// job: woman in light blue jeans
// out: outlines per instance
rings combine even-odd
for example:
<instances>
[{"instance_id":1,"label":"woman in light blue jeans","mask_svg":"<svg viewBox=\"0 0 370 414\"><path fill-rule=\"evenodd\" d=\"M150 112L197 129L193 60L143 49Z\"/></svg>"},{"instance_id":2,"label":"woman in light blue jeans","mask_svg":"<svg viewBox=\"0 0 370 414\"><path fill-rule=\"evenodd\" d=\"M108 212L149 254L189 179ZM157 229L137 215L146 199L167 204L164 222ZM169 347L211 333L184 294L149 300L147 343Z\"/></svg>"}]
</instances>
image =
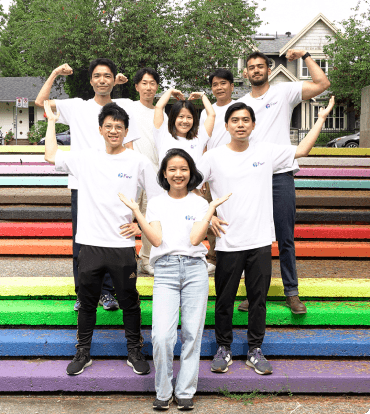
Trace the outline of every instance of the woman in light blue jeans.
<instances>
[{"instance_id":1,"label":"woman in light blue jeans","mask_svg":"<svg viewBox=\"0 0 370 414\"><path fill-rule=\"evenodd\" d=\"M162 188L167 191L149 201L145 219L140 212L137 204L120 193L120 198L134 213L142 230L152 244L150 263L154 268L152 339L153 345L153 358L156 371L155 378L156 398L152 408L166 411L172 401L173 388L172 384L173 372L173 353L177 338L177 328L179 320L179 306L181 309L181 336L182 344L180 362L180 369L177 375L175 389L175 396L179 410L188 410L193 408L193 397L196 391L198 379L201 342L207 306L209 282L205 256L208 250L202 243L206 234L211 218L215 211L216 207L228 199L230 195L212 201L210 205L202 198L191 192L201 183L202 177L190 155L182 149L175 148L168 151L161 164L157 179Z\"/></svg>"}]
</instances>

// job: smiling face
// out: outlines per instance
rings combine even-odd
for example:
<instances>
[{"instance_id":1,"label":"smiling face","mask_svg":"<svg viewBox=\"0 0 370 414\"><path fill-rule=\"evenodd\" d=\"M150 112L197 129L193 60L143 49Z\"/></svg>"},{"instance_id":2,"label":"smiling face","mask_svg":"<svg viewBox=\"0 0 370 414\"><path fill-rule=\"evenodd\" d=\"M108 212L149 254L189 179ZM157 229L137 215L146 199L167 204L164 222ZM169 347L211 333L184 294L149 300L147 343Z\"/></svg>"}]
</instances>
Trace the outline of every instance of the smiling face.
<instances>
[{"instance_id":1,"label":"smiling face","mask_svg":"<svg viewBox=\"0 0 370 414\"><path fill-rule=\"evenodd\" d=\"M179 113L177 117L175 122L176 134L181 137L186 137L188 131L192 128L193 124L193 117L190 111L186 108L182 108Z\"/></svg>"},{"instance_id":2,"label":"smiling face","mask_svg":"<svg viewBox=\"0 0 370 414\"><path fill-rule=\"evenodd\" d=\"M102 65L97 65L94 70L90 79L90 83L93 88L96 95L102 95L100 96L110 95L111 92L114 86L115 79L113 74L111 70L108 66Z\"/></svg>"},{"instance_id":3,"label":"smiling face","mask_svg":"<svg viewBox=\"0 0 370 414\"><path fill-rule=\"evenodd\" d=\"M247 75L250 82L252 86L261 86L268 82L268 77L271 73L271 69L267 65L265 60L262 57L253 58L247 61Z\"/></svg>"},{"instance_id":4,"label":"smiling face","mask_svg":"<svg viewBox=\"0 0 370 414\"><path fill-rule=\"evenodd\" d=\"M255 127L255 123L253 122L250 114L247 109L240 109L242 110L237 110L232 113L228 120L228 123L225 124L226 129L227 129L231 136L232 140L242 141L246 141Z\"/></svg>"},{"instance_id":5,"label":"smiling face","mask_svg":"<svg viewBox=\"0 0 370 414\"><path fill-rule=\"evenodd\" d=\"M182 193L185 195L188 193L187 188L190 178L190 169L188 163L185 159L180 156L174 156L168 160L166 169L163 173L168 182L170 186L169 195L171 192Z\"/></svg>"},{"instance_id":6,"label":"smiling face","mask_svg":"<svg viewBox=\"0 0 370 414\"><path fill-rule=\"evenodd\" d=\"M148 101L152 103L154 99L156 93L158 89L158 84L155 80L153 76L147 73L146 73L138 84L135 85L136 90L138 91L140 96L140 100Z\"/></svg>"},{"instance_id":7,"label":"smiling face","mask_svg":"<svg viewBox=\"0 0 370 414\"><path fill-rule=\"evenodd\" d=\"M232 93L234 89L234 84L223 78L218 77L214 76L211 87L213 95L215 96L217 100L231 100Z\"/></svg>"},{"instance_id":8,"label":"smiling face","mask_svg":"<svg viewBox=\"0 0 370 414\"><path fill-rule=\"evenodd\" d=\"M104 120L103 125L99 127L100 134L103 136L107 147L114 149L118 149L122 148L122 152L125 148L122 146L124 138L127 135L128 129L125 128L125 123L121 120L116 120L111 116L107 116Z\"/></svg>"}]
</instances>

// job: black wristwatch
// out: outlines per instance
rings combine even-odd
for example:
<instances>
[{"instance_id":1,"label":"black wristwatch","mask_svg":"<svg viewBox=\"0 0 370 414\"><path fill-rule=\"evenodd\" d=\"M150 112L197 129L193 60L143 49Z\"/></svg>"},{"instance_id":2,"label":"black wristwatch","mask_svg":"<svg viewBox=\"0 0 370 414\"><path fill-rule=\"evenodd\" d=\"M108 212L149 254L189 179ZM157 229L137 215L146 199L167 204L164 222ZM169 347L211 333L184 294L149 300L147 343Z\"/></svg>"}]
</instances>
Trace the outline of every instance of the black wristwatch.
<instances>
[{"instance_id":1,"label":"black wristwatch","mask_svg":"<svg viewBox=\"0 0 370 414\"><path fill-rule=\"evenodd\" d=\"M312 57L311 56L309 52L306 52L305 55L302 56L302 60L304 60L308 57Z\"/></svg>"}]
</instances>

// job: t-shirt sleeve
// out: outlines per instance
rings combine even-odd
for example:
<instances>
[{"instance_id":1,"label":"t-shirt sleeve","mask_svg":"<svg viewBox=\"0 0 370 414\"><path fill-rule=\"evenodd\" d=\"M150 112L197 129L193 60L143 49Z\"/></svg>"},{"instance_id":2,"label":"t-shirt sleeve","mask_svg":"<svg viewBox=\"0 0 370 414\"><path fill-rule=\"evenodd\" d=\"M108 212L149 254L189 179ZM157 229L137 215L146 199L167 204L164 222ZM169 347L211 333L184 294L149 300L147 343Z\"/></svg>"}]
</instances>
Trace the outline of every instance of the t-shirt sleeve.
<instances>
[{"instance_id":1,"label":"t-shirt sleeve","mask_svg":"<svg viewBox=\"0 0 370 414\"><path fill-rule=\"evenodd\" d=\"M165 136L168 132L167 127L168 129L168 120L167 123L165 118L160 128L158 129L153 126L153 137L155 145L157 149L157 150L159 154L163 145L163 141L165 138Z\"/></svg>"},{"instance_id":2,"label":"t-shirt sleeve","mask_svg":"<svg viewBox=\"0 0 370 414\"><path fill-rule=\"evenodd\" d=\"M197 210L195 218L195 222L197 222L202 221L204 217L208 210L209 206L208 202L206 200L199 196L196 196L200 199L196 201L199 203L199 207Z\"/></svg>"},{"instance_id":3,"label":"t-shirt sleeve","mask_svg":"<svg viewBox=\"0 0 370 414\"><path fill-rule=\"evenodd\" d=\"M68 125L70 125L71 120L78 116L79 110L79 106L83 100L79 98L73 98L71 99L63 99L61 100L55 99L56 108L60 115L58 120L57 123L62 123Z\"/></svg>"},{"instance_id":4,"label":"t-shirt sleeve","mask_svg":"<svg viewBox=\"0 0 370 414\"><path fill-rule=\"evenodd\" d=\"M207 110L203 109L200 116L199 125L204 125L204 123L207 117L206 111Z\"/></svg>"},{"instance_id":5,"label":"t-shirt sleeve","mask_svg":"<svg viewBox=\"0 0 370 414\"><path fill-rule=\"evenodd\" d=\"M206 146L210 138L205 128L204 123L200 125L198 133L198 137L203 151Z\"/></svg>"},{"instance_id":6,"label":"t-shirt sleeve","mask_svg":"<svg viewBox=\"0 0 370 414\"><path fill-rule=\"evenodd\" d=\"M153 200L150 200L148 203L146 213L146 219L148 223L150 223L156 221L160 221L160 216L159 214L161 209L159 207L158 209L158 204L157 199Z\"/></svg>"},{"instance_id":7,"label":"t-shirt sleeve","mask_svg":"<svg viewBox=\"0 0 370 414\"><path fill-rule=\"evenodd\" d=\"M131 108L124 108L127 113L129 117L129 130L127 135L124 140L124 143L128 143L137 140L141 138L141 134L135 118L134 113Z\"/></svg>"},{"instance_id":8,"label":"t-shirt sleeve","mask_svg":"<svg viewBox=\"0 0 370 414\"><path fill-rule=\"evenodd\" d=\"M297 105L302 101L302 94L303 82L293 82L289 83L285 83L283 84L285 88L286 96L287 100L289 103L293 108Z\"/></svg>"},{"instance_id":9,"label":"t-shirt sleeve","mask_svg":"<svg viewBox=\"0 0 370 414\"><path fill-rule=\"evenodd\" d=\"M211 164L209 159L209 155L208 150L207 152L203 154L199 161L197 162L196 166L203 176L203 179L201 183L197 188L199 189L202 187L203 183L211 180Z\"/></svg>"},{"instance_id":10,"label":"t-shirt sleeve","mask_svg":"<svg viewBox=\"0 0 370 414\"><path fill-rule=\"evenodd\" d=\"M58 149L55 156L55 167L56 171L63 172L73 175L74 177L78 179L81 164L82 156L81 151L63 151Z\"/></svg>"},{"instance_id":11,"label":"t-shirt sleeve","mask_svg":"<svg viewBox=\"0 0 370 414\"><path fill-rule=\"evenodd\" d=\"M152 164L149 160L145 158L142 162L142 167L138 182L140 187L145 190L148 200L163 193L164 190L160 187L156 179L156 174L154 168Z\"/></svg>"},{"instance_id":12,"label":"t-shirt sleeve","mask_svg":"<svg viewBox=\"0 0 370 414\"><path fill-rule=\"evenodd\" d=\"M273 172L278 171L282 169L292 167L294 162L297 146L285 145L269 144L271 155L272 162Z\"/></svg>"}]
</instances>

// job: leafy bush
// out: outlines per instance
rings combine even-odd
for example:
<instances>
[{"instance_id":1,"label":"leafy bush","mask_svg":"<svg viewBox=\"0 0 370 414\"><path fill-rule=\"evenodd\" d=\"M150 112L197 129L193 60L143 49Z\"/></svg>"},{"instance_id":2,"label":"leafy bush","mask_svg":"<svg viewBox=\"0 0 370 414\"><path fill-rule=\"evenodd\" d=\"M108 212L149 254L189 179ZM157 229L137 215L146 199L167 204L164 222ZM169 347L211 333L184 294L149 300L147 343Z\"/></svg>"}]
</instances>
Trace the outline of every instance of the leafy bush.
<instances>
[{"instance_id":1,"label":"leafy bush","mask_svg":"<svg viewBox=\"0 0 370 414\"><path fill-rule=\"evenodd\" d=\"M352 134L354 132L346 131L343 131L339 132L321 132L319 135L314 147L326 147L326 144L333 139ZM302 141L304 137L303 137L299 140Z\"/></svg>"},{"instance_id":2,"label":"leafy bush","mask_svg":"<svg viewBox=\"0 0 370 414\"><path fill-rule=\"evenodd\" d=\"M41 139L45 137L47 128L47 121L39 121L33 125L27 135L29 143L38 143ZM58 124L55 124L56 133L64 132L65 131L69 129L69 125L62 124L56 123Z\"/></svg>"},{"instance_id":3,"label":"leafy bush","mask_svg":"<svg viewBox=\"0 0 370 414\"><path fill-rule=\"evenodd\" d=\"M7 131L4 138L5 142L9 142L14 139L14 134L12 130L11 128L8 132Z\"/></svg>"}]
</instances>

